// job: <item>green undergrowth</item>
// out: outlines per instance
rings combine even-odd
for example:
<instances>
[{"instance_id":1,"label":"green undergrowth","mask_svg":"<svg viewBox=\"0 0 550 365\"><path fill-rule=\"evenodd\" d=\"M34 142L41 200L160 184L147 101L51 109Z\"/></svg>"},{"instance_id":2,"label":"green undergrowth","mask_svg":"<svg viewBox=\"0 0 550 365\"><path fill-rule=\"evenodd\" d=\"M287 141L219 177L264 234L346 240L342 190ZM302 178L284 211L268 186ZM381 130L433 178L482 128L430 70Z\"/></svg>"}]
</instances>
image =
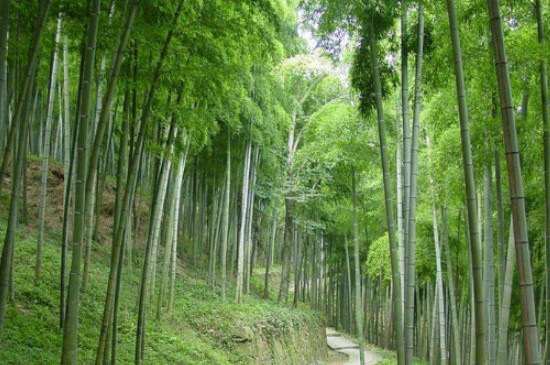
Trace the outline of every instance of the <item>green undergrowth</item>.
<instances>
[{"instance_id":1,"label":"green undergrowth","mask_svg":"<svg viewBox=\"0 0 550 365\"><path fill-rule=\"evenodd\" d=\"M156 318L157 296L150 296L147 324L145 364L247 364L237 345L251 329L260 329L275 336L286 324L291 323L295 326L320 320L314 311L292 309L278 306L274 301L261 299L256 295L245 296L243 305L234 304L232 290L228 290L228 300L222 302L218 287L214 288L199 277L204 275L188 270L181 270L177 277L176 296L173 312L169 315L164 308L160 318ZM15 296L7 311L2 346L0 350L0 364L54 364L59 362L62 343L62 333L59 328L59 307L60 237L56 234L47 234L44 247L43 271L40 281L34 282L34 271L36 256L36 234L21 225L16 238L15 259ZM81 296L79 334L79 364L91 364L94 360L107 283L109 255L107 248L94 244L95 253L92 258L89 288ZM119 329L118 364L132 364L133 360L137 313L137 296L139 288L140 272L135 263L134 268L124 267L119 318ZM6 228L5 219L0 219L0 234L4 238ZM157 277L157 288L161 278Z\"/></svg>"}]
</instances>

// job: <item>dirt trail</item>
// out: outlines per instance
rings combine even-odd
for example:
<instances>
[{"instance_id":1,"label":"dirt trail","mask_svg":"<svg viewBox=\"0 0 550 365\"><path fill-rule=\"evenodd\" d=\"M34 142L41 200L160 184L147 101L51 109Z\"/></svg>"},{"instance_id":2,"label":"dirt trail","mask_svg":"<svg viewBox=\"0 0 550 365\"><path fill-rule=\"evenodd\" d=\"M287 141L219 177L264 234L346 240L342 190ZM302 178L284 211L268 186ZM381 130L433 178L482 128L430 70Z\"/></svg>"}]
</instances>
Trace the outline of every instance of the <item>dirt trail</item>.
<instances>
[{"instance_id":1,"label":"dirt trail","mask_svg":"<svg viewBox=\"0 0 550 365\"><path fill-rule=\"evenodd\" d=\"M347 361L339 361L335 363L330 363L333 365L360 365L360 353L357 343L344 337L337 331L331 328L326 328L327 343L328 347L333 350L348 356ZM380 355L368 350L363 350L365 358L365 365L373 365L377 363L382 359Z\"/></svg>"}]
</instances>

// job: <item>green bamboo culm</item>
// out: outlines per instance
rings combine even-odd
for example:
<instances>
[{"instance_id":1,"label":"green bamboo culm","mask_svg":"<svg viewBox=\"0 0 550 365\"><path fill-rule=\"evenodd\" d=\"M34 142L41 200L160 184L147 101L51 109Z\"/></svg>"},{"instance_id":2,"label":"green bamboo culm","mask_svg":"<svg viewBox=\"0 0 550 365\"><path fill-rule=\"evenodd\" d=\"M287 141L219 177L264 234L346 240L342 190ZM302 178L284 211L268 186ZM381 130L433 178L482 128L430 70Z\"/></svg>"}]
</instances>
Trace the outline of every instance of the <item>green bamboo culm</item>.
<instances>
[{"instance_id":1,"label":"green bamboo culm","mask_svg":"<svg viewBox=\"0 0 550 365\"><path fill-rule=\"evenodd\" d=\"M369 29L369 44L374 86L376 105L376 110L383 176L386 221L390 245L391 255L391 266L393 287L394 293L392 302L394 314L393 318L395 333L395 346L399 365L405 364L404 329L402 318L403 318L403 313L401 285L401 277L399 269L399 254L398 247L395 237L395 227L393 211L393 205L392 190L386 139L386 129L384 116L382 92L378 60L377 37L375 36L373 20L372 17L368 25Z\"/></svg>"},{"instance_id":2,"label":"green bamboo culm","mask_svg":"<svg viewBox=\"0 0 550 365\"><path fill-rule=\"evenodd\" d=\"M422 87L423 60L424 42L424 13L422 0L418 1L418 45L415 72L414 95L414 107L411 146L411 158L409 183L410 183L408 199L408 217L405 223L407 227L407 241L405 244L406 257L405 268L405 308L404 325L405 347L406 364L411 365L413 361L414 349L414 324L416 277L416 232L418 177L418 163L420 122Z\"/></svg>"},{"instance_id":3,"label":"green bamboo culm","mask_svg":"<svg viewBox=\"0 0 550 365\"><path fill-rule=\"evenodd\" d=\"M8 115L8 50L9 15L9 8L10 0L2 0L0 3L0 96L0 150L4 149L6 132L9 128Z\"/></svg>"},{"instance_id":4,"label":"green bamboo culm","mask_svg":"<svg viewBox=\"0 0 550 365\"><path fill-rule=\"evenodd\" d=\"M44 142L41 149L42 153L42 168L40 194L39 215L39 229L37 247L37 255L35 269L35 280L38 281L41 275L42 267L43 247L45 230L46 200L47 194L50 151L51 142L49 143L51 138L54 103L55 99L55 94L57 79L58 57L58 47L60 42L62 19L59 15L55 35L54 46L50 76L50 81L48 93L48 98L46 112L46 124L44 136Z\"/></svg>"},{"instance_id":5,"label":"green bamboo culm","mask_svg":"<svg viewBox=\"0 0 550 365\"><path fill-rule=\"evenodd\" d=\"M360 252L359 229L357 207L357 193L356 188L357 182L356 171L352 170L352 188L353 210L353 225L354 247L354 275L355 281L354 285L355 295L355 310L357 334L359 341L360 364L365 365L365 355L363 349L363 313L361 276L360 257Z\"/></svg>"},{"instance_id":6,"label":"green bamboo culm","mask_svg":"<svg viewBox=\"0 0 550 365\"><path fill-rule=\"evenodd\" d=\"M91 91L99 23L101 1L95 0L91 3L90 16L87 31L81 78L79 87L80 96L79 107L77 115L78 131L77 143L75 194L72 243L72 261L69 276L69 284L67 296L67 305L63 338L63 346L61 358L62 365L75 365L79 362L77 357L78 345L78 326L81 274L82 248L86 224L85 219L85 187L87 167L87 149L88 127L90 123Z\"/></svg>"},{"instance_id":7,"label":"green bamboo culm","mask_svg":"<svg viewBox=\"0 0 550 365\"><path fill-rule=\"evenodd\" d=\"M475 336L475 357L475 363L484 364L486 359L485 350L485 311L483 281L482 264L476 195L469 125L468 107L463 68L462 57L456 8L453 0L447 0L447 8L452 46L458 105L461 136L461 147L464 175L469 235L469 250L470 254L473 289L473 301L476 307L472 309L475 313L475 324L471 327Z\"/></svg>"},{"instance_id":8,"label":"green bamboo culm","mask_svg":"<svg viewBox=\"0 0 550 365\"><path fill-rule=\"evenodd\" d=\"M506 53L500 8L498 0L487 0L494 57L500 100L502 123L509 182L509 190L513 214L514 236L520 287L520 293L522 314L523 344L523 352L526 364L541 364L542 360L536 317L535 300L532 269L531 264L531 255L528 237L524 190L519 147L517 135L510 77Z\"/></svg>"},{"instance_id":9,"label":"green bamboo culm","mask_svg":"<svg viewBox=\"0 0 550 365\"><path fill-rule=\"evenodd\" d=\"M548 343L550 339L550 309L550 139L548 86L547 65L546 55L542 55L539 64L540 94L541 92L541 107L543 127L544 155L545 199L545 227L546 255L545 259L546 271L546 277L545 281L546 289L546 305L545 310L546 322L545 335L546 343L544 357L544 361L546 365L550 365L549 347ZM535 0L535 9L537 25L537 37L539 45L543 48L546 46L546 41L544 27L544 20L542 12L541 0ZM541 312L538 316L542 316Z\"/></svg>"}]
</instances>

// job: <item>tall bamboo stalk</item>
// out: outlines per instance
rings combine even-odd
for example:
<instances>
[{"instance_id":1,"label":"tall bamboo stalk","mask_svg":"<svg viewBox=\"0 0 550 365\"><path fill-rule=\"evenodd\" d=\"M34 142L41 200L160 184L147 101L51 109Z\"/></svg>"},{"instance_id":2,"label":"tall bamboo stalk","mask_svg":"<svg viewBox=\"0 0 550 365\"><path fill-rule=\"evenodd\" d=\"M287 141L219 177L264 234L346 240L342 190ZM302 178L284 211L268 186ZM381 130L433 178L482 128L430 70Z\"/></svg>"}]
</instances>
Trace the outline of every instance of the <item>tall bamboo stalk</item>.
<instances>
[{"instance_id":1,"label":"tall bamboo stalk","mask_svg":"<svg viewBox=\"0 0 550 365\"><path fill-rule=\"evenodd\" d=\"M365 355L363 349L363 310L361 288L361 278L359 236L359 231L357 207L356 174L355 168L352 172L352 188L353 210L353 224L354 248L355 292L355 306L356 324L360 356L360 364L365 365Z\"/></svg>"},{"instance_id":2,"label":"tall bamboo stalk","mask_svg":"<svg viewBox=\"0 0 550 365\"><path fill-rule=\"evenodd\" d=\"M487 312L487 358L490 365L495 364L497 343L496 334L496 312L495 289L494 266L493 232L492 219L492 169L490 163L486 163L484 171L485 183L485 209L484 226L485 230L484 239L484 267L485 295Z\"/></svg>"},{"instance_id":3,"label":"tall bamboo stalk","mask_svg":"<svg viewBox=\"0 0 550 365\"><path fill-rule=\"evenodd\" d=\"M230 145L231 141L230 132L228 129L227 145L226 172L226 191L222 223L222 237L221 254L222 298L225 302L226 297L227 267L227 256L229 233L229 218L231 187L231 152Z\"/></svg>"},{"instance_id":4,"label":"tall bamboo stalk","mask_svg":"<svg viewBox=\"0 0 550 365\"><path fill-rule=\"evenodd\" d=\"M40 194L39 213L39 229L37 247L37 253L35 271L35 280L39 281L41 274L42 266L43 246L45 226L46 204L49 167L50 149L50 143L52 127L54 103L55 99L55 92L57 81L58 51L58 46L60 42L61 28L62 19L60 15L58 18L55 36L50 76L50 81L46 114L46 122L44 144L42 148L42 168Z\"/></svg>"},{"instance_id":5,"label":"tall bamboo stalk","mask_svg":"<svg viewBox=\"0 0 550 365\"><path fill-rule=\"evenodd\" d=\"M382 94L379 65L378 61L377 38L374 31L373 19L370 19L369 25L369 43L374 85L376 105L382 168L383 172L383 178L386 218L391 254L392 275L393 289L393 302L395 337L395 345L397 353L398 363L401 365L405 363L404 333L402 320L403 314L401 284L401 276L399 270L399 255L397 243L395 241L395 229L393 211L393 205L391 181L389 167L389 161L387 153L386 135L383 106Z\"/></svg>"},{"instance_id":6,"label":"tall bamboo stalk","mask_svg":"<svg viewBox=\"0 0 550 365\"><path fill-rule=\"evenodd\" d=\"M525 205L525 199L518 141L517 137L511 84L506 54L500 9L498 0L487 0L488 9L490 17L490 25L500 99L504 138L509 181L509 186L513 217L515 242L520 286L520 293L522 313L522 321L524 352L526 364L541 364L541 358L539 337L536 320L535 299L531 263L531 254L529 245Z\"/></svg>"},{"instance_id":7,"label":"tall bamboo stalk","mask_svg":"<svg viewBox=\"0 0 550 365\"><path fill-rule=\"evenodd\" d=\"M73 150L71 140L71 128L69 72L69 61L68 42L67 35L64 33L63 40L63 102L64 114L63 127L64 181L64 206L63 225L61 249L60 288L60 329L64 326L65 309L66 271L68 251L69 224L68 220L71 185L72 178L71 177L71 161L74 160L71 153Z\"/></svg>"},{"instance_id":8,"label":"tall bamboo stalk","mask_svg":"<svg viewBox=\"0 0 550 365\"><path fill-rule=\"evenodd\" d=\"M0 3L0 150L4 147L6 131L9 129L9 124L8 117L9 113L8 92L8 75L7 70L8 50L9 18L9 0L2 0Z\"/></svg>"},{"instance_id":9,"label":"tall bamboo stalk","mask_svg":"<svg viewBox=\"0 0 550 365\"><path fill-rule=\"evenodd\" d=\"M405 248L407 258L405 276L406 283L405 288L405 313L404 322L405 348L406 364L409 365L413 363L414 347L414 313L416 278L415 256L416 244L416 226L417 196L418 184L417 180L418 172L418 161L420 122L422 87L423 58L424 40L424 22L423 1L418 1L418 47L416 61L414 93L414 106L413 123L411 147L411 153L410 182L408 223L407 240Z\"/></svg>"},{"instance_id":10,"label":"tall bamboo stalk","mask_svg":"<svg viewBox=\"0 0 550 365\"><path fill-rule=\"evenodd\" d=\"M411 150L411 131L409 118L408 61L407 32L407 5L402 1L401 20L401 101L403 125L403 208L404 242L408 242L407 238L408 228L409 202L410 180ZM405 256L403 261L406 261Z\"/></svg>"},{"instance_id":11,"label":"tall bamboo stalk","mask_svg":"<svg viewBox=\"0 0 550 365\"><path fill-rule=\"evenodd\" d=\"M82 63L82 77L80 81L81 96L78 113L78 132L75 195L75 201L72 242L73 252L68 291L66 319L63 338L63 348L61 360L62 365L77 365L78 335L79 299L81 276L81 268L82 246L85 228L85 184L87 164L87 139L90 107L91 87L93 76L101 1L94 0L92 4L89 22L87 29L86 45Z\"/></svg>"},{"instance_id":12,"label":"tall bamboo stalk","mask_svg":"<svg viewBox=\"0 0 550 365\"><path fill-rule=\"evenodd\" d=\"M449 289L450 312L453 338L455 364L462 364L462 357L463 359L462 348L460 342L461 339L460 334L460 325L457 314L458 310L456 298L456 293L454 276L453 272L451 252L448 243L447 223L446 214L446 210L443 206L441 210L442 224L442 231L441 236L442 246L446 260L447 278Z\"/></svg>"},{"instance_id":13,"label":"tall bamboo stalk","mask_svg":"<svg viewBox=\"0 0 550 365\"><path fill-rule=\"evenodd\" d=\"M251 155L251 143L249 136L246 141L245 154L245 158L243 168L243 180L241 200L241 218L238 248L236 294L236 302L241 304L243 295L245 252L245 244L247 232L247 215L249 199L249 186Z\"/></svg>"},{"instance_id":14,"label":"tall bamboo stalk","mask_svg":"<svg viewBox=\"0 0 550 365\"><path fill-rule=\"evenodd\" d=\"M438 223L437 218L437 212L436 205L437 197L434 191L433 196L434 201L432 205L432 221L434 242L436 258L436 279L437 293L436 304L438 308L439 336L440 362L442 365L446 365L448 360L447 353L447 334L445 312L445 302L444 283L442 271L442 258ZM432 162L432 153L430 139L428 135L426 135L426 144L428 151L428 158L431 166ZM433 188L435 184L432 173L430 176L430 184Z\"/></svg>"},{"instance_id":15,"label":"tall bamboo stalk","mask_svg":"<svg viewBox=\"0 0 550 365\"><path fill-rule=\"evenodd\" d=\"M546 365L550 365L549 347L550 335L550 298L550 147L549 106L548 89L547 66L547 61L545 55L540 59L539 68L540 87L541 93L542 117L543 126L544 154L545 197L545 227L546 255L545 259L546 269L546 306L545 310L546 319L545 340L546 344L544 357ZM535 8L537 23L537 38L542 49L546 44L544 29L544 23L542 13L542 8L540 0L535 0ZM538 316L542 316L541 312Z\"/></svg>"},{"instance_id":16,"label":"tall bamboo stalk","mask_svg":"<svg viewBox=\"0 0 550 365\"><path fill-rule=\"evenodd\" d=\"M516 252L514 248L514 228L512 218L510 220L510 229L508 243L506 251L505 274L503 278L503 288L499 316L499 332L497 348L497 363L504 365L508 364L508 354L509 350L508 341L509 324L513 286L514 269L516 264Z\"/></svg>"},{"instance_id":17,"label":"tall bamboo stalk","mask_svg":"<svg viewBox=\"0 0 550 365\"><path fill-rule=\"evenodd\" d=\"M189 150L189 139L185 153L181 154L176 177L176 187L175 206L173 230L173 239L171 256L170 269L169 297L168 301L167 312L170 314L172 310L173 306L175 291L175 284L177 264L177 256L179 237L179 225L182 195L182 187L188 152Z\"/></svg>"},{"instance_id":18,"label":"tall bamboo stalk","mask_svg":"<svg viewBox=\"0 0 550 365\"><path fill-rule=\"evenodd\" d=\"M469 249L471 260L471 267L473 287L473 301L476 307L471 309L475 312L475 329L471 328L475 333L476 344L475 361L479 364L485 364L485 329L486 325L483 292L481 252L480 251L480 240L478 227L477 206L475 191L474 169L472 160L471 143L468 116L468 108L462 61L462 53L460 43L457 15L454 0L447 0L447 8L452 46L458 103L461 134L461 145L464 175L466 195L469 226Z\"/></svg>"}]
</instances>

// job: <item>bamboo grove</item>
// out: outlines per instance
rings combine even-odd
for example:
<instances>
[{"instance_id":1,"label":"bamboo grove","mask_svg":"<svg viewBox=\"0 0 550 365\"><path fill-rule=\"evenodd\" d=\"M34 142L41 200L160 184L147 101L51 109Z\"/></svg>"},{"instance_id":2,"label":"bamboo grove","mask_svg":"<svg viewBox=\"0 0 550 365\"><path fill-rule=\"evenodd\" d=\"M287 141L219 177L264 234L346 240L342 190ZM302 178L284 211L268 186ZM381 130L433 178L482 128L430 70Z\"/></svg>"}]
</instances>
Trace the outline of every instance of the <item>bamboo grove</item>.
<instances>
[{"instance_id":1,"label":"bamboo grove","mask_svg":"<svg viewBox=\"0 0 550 365\"><path fill-rule=\"evenodd\" d=\"M6 223L0 263L0 342L9 333L18 299L19 243L22 232L33 234L33 285L40 286L53 274L56 278L58 346L61 364L117 364L123 331L131 327L134 364L147 364L152 319L170 321L178 297L177 282L189 280L185 272L192 271L205 278L220 301L242 305L255 294L284 306L313 308L325 316L327 324L357 336L360 346L369 343L395 351L398 364L410 364L419 359L434 364L550 364L550 153L547 66L548 0L424 1L259 0L255 1L143 0L0 0L0 213ZM91 287L101 285L101 313L94 320L96 345L93 359L79 353L80 329ZM54 273L44 270L45 252L55 229L61 231L55 247L60 262ZM123 304L122 280L136 274L136 304ZM105 282L94 282L93 263L102 259L109 268ZM62 179L62 190L52 188L52 179Z\"/></svg>"}]
</instances>

